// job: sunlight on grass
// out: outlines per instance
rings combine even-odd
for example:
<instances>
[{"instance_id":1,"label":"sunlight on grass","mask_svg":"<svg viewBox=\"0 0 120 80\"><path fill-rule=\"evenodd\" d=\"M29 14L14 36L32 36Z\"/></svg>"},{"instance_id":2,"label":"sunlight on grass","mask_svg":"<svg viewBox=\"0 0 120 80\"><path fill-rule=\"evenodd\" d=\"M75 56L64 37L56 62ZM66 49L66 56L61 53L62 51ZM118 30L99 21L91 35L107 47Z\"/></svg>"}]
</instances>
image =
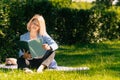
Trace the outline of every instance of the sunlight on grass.
<instances>
[{"instance_id":1,"label":"sunlight on grass","mask_svg":"<svg viewBox=\"0 0 120 80\"><path fill-rule=\"evenodd\" d=\"M85 66L90 68L90 70L76 71L51 71L47 70L40 74L36 73L36 71L35 70L33 74L27 74L25 73L21 70L12 70L0 69L0 80L35 80L120 80L119 73L120 75L120 41L108 41L100 43L84 44L80 44L80 43L73 45L61 45L57 51L56 52L56 56L55 58L58 63L59 66L77 67L81 67Z\"/></svg>"}]
</instances>

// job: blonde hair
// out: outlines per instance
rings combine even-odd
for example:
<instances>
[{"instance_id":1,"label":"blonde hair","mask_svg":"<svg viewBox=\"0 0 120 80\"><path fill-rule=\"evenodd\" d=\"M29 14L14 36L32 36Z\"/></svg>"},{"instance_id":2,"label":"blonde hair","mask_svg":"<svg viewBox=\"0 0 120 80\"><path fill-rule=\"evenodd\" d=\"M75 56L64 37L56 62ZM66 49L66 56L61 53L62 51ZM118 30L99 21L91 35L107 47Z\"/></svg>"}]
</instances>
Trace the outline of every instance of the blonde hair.
<instances>
[{"instance_id":1,"label":"blonde hair","mask_svg":"<svg viewBox=\"0 0 120 80\"><path fill-rule=\"evenodd\" d=\"M27 25L27 30L30 31L30 25L33 20L36 19L38 20L39 26L40 27L39 34L43 36L44 35L47 33L46 30L46 26L45 21L43 17L44 16L42 16L38 14L37 14L33 16L32 19L31 18Z\"/></svg>"}]
</instances>

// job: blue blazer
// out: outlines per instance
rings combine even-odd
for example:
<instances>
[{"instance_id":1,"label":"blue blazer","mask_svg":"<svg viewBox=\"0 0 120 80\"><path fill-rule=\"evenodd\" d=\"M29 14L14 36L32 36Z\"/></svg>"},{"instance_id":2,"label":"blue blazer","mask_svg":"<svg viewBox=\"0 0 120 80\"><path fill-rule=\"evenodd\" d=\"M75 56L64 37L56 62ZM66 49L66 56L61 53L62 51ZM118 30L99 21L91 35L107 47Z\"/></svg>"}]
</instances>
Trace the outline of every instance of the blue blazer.
<instances>
[{"instance_id":1,"label":"blue blazer","mask_svg":"<svg viewBox=\"0 0 120 80\"><path fill-rule=\"evenodd\" d=\"M43 44L45 44L45 43L49 45L54 52L57 48L58 50L58 46L56 42L47 34L43 36L42 36L38 34L37 38L43 39L42 40ZM30 32L28 32L20 36L20 41L29 41L30 39ZM57 63L53 63L57 61L53 60L52 64L51 62L52 65L50 67L57 65ZM23 53L20 49L19 53L19 57L23 55ZM53 64L54 64L54 65L53 66Z\"/></svg>"}]
</instances>

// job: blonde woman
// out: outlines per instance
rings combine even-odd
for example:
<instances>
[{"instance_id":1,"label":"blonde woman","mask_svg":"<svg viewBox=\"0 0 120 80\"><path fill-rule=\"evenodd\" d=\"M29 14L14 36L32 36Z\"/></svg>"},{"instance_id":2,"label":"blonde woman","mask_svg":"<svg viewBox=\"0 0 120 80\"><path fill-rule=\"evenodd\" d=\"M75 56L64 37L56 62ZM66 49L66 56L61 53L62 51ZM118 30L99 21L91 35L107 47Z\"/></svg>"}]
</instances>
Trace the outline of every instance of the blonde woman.
<instances>
[{"instance_id":1,"label":"blonde woman","mask_svg":"<svg viewBox=\"0 0 120 80\"><path fill-rule=\"evenodd\" d=\"M20 57L17 59L18 69L24 69L26 73L27 72L31 72L33 71L29 69L32 68L38 69L37 70L37 72L42 72L44 69L49 68L56 68L57 66L57 64L55 60L54 61L55 52L54 52L58 47L57 43L50 37L46 31L46 27L44 18L43 17L43 16L37 14L33 16L30 20L27 25L27 28L28 32L20 36L20 40L23 41L28 41L30 40L39 38L42 39L43 43L43 46L42 46L45 50L49 51L49 54L45 54L42 58L32 58L31 60L31 56L30 54L26 52L22 52L22 50L20 50L19 55Z\"/></svg>"}]
</instances>

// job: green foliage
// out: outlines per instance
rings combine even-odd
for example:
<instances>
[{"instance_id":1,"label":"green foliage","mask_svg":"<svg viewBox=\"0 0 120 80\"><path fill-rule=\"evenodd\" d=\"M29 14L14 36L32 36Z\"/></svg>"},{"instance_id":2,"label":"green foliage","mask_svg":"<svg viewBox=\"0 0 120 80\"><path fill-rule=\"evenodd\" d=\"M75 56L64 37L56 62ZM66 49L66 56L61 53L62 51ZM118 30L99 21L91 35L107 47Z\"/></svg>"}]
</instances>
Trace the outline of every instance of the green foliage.
<instances>
[{"instance_id":1,"label":"green foliage","mask_svg":"<svg viewBox=\"0 0 120 80\"><path fill-rule=\"evenodd\" d=\"M116 6L120 6L120 0L118 0L118 3L117 1Z\"/></svg>"},{"instance_id":2,"label":"green foliage","mask_svg":"<svg viewBox=\"0 0 120 80\"><path fill-rule=\"evenodd\" d=\"M58 71L46 70L42 73L37 73L35 69L34 71L35 72L31 74L27 73L29 74L24 73L22 70L16 70L4 69L0 69L0 80L119 80L120 78L119 74L120 72L120 41L108 41L100 43L84 44L79 43L69 46L71 45L61 45L59 49L57 50L55 59L57 60L59 66L76 67L89 67L90 69L90 70L72 71Z\"/></svg>"},{"instance_id":3,"label":"green foliage","mask_svg":"<svg viewBox=\"0 0 120 80\"><path fill-rule=\"evenodd\" d=\"M30 18L35 14L40 14L44 16L46 22L47 28L48 33L59 43L57 44L73 44L78 42L80 43L84 43L99 42L105 40L119 39L120 31L119 33L120 27L120 15L119 7L112 7L106 8L106 6L103 6L91 4L85 3L87 4L86 8L82 6L84 4L77 3L71 3L71 1L69 0L52 0L48 1L40 0L13 0L11 1L7 0L4 0L0 1L0 44L1 42L2 46L0 46L0 60L1 58L3 62L6 57L17 57L18 55L18 49L15 42L19 40L19 36L27 31L26 29L26 25ZM89 7L89 8L87 7L88 5Z\"/></svg>"},{"instance_id":4,"label":"green foliage","mask_svg":"<svg viewBox=\"0 0 120 80\"><path fill-rule=\"evenodd\" d=\"M119 34L120 34L118 30L119 30L119 20L120 22L119 17L119 15L117 13L117 9L116 11L107 9L104 10L96 8L94 8L96 9L92 8L93 13L90 15L90 19L89 23L90 25L88 26L92 26L91 27L89 31L89 34L88 34L90 38L90 41L95 42L93 41L97 42L108 39L110 40L113 39L119 39Z\"/></svg>"},{"instance_id":5,"label":"green foliage","mask_svg":"<svg viewBox=\"0 0 120 80\"><path fill-rule=\"evenodd\" d=\"M1 17L0 22L0 45L1 43L0 52L0 60L4 61L6 57L9 57L7 56L12 57L10 56L17 57L15 55L17 54L13 53L17 50L14 50L14 51L10 49L15 49L15 45L14 47L13 43L14 45L13 40L16 39L16 36L14 35L15 33L13 29L10 29L10 15L9 17L10 11L10 5L3 2L3 4L1 1L0 6L1 4L0 9L0 16L1 14L0 19Z\"/></svg>"},{"instance_id":6,"label":"green foliage","mask_svg":"<svg viewBox=\"0 0 120 80\"><path fill-rule=\"evenodd\" d=\"M98 5L102 5L108 8L111 6L112 6L112 2L115 0L96 0L96 4Z\"/></svg>"},{"instance_id":7,"label":"green foliage","mask_svg":"<svg viewBox=\"0 0 120 80\"><path fill-rule=\"evenodd\" d=\"M95 3L94 2L92 3L81 1L79 2L72 2L69 7L69 8L74 9L84 9L84 10L92 8L94 5L95 7Z\"/></svg>"}]
</instances>

